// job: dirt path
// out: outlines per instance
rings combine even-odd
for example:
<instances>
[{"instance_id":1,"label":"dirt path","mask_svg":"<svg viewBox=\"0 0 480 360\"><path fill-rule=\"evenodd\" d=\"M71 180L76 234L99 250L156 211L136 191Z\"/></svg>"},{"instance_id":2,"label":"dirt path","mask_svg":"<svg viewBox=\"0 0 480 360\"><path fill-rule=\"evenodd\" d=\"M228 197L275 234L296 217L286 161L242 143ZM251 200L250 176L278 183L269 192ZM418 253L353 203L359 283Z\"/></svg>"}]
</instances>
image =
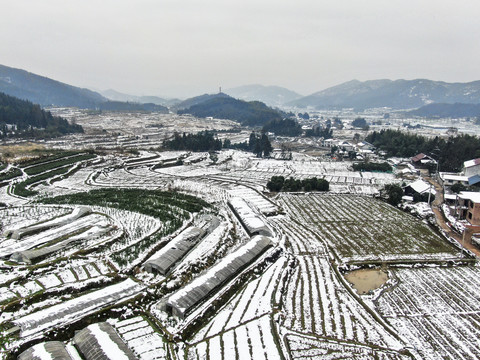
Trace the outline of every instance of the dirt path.
<instances>
[{"instance_id":1,"label":"dirt path","mask_svg":"<svg viewBox=\"0 0 480 360\"><path fill-rule=\"evenodd\" d=\"M436 191L435 199L432 203L432 209L436 217L437 224L445 231L448 236L456 240L462 247L462 245L473 253L478 257L480 257L480 250L470 242L466 241L463 245L462 236L453 230L448 226L445 218L441 209L441 205L444 201L443 194L443 189L441 185L440 185L430 177L425 177L426 181L433 185Z\"/></svg>"}]
</instances>

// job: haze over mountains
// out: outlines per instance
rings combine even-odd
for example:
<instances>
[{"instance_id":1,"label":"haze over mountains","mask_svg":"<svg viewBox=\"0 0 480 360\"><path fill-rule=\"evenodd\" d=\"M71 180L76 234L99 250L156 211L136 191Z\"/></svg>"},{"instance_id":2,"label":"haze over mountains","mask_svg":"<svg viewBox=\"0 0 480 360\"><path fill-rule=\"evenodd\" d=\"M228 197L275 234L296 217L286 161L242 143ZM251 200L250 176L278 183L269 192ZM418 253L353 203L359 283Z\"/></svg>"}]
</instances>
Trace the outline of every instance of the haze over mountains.
<instances>
[{"instance_id":1,"label":"haze over mountains","mask_svg":"<svg viewBox=\"0 0 480 360\"><path fill-rule=\"evenodd\" d=\"M353 80L315 93L308 96L303 96L291 90L276 86L248 85L227 89L225 93L235 98L247 101L260 101L270 106L277 107L288 107L320 109L332 109L349 108L360 109L380 107L389 107L395 109L415 109L429 104L458 104L451 108L453 112L462 107L460 104L480 104L480 80L466 83L449 83L424 79L406 80L390 80L384 79L366 81ZM174 110L189 107L209 99L213 95L203 95L185 100L167 99L155 96L139 96L123 94L114 90L108 90L100 93L70 85L22 70L0 65L0 92L23 99L45 106L69 106L83 108L103 108L102 104L109 102L107 109L111 108L112 102L124 102L147 103L168 106ZM166 112L166 109L149 106L144 109L159 109ZM113 104L122 109L126 108L125 104Z\"/></svg>"},{"instance_id":2,"label":"haze over mountains","mask_svg":"<svg viewBox=\"0 0 480 360\"><path fill-rule=\"evenodd\" d=\"M333 108L355 108L360 109L382 107L389 107L395 109L411 109L434 103L480 103L480 81L465 83L449 83L424 79L408 80L374 80L362 82L357 80L353 80L321 91L286 104L302 108L311 107L318 109Z\"/></svg>"},{"instance_id":3,"label":"haze over mountains","mask_svg":"<svg viewBox=\"0 0 480 360\"><path fill-rule=\"evenodd\" d=\"M44 106L48 106L52 105L59 106L68 106L84 108L94 108L97 104L107 101L103 96L93 91L73 86L22 70L0 65L0 92Z\"/></svg>"},{"instance_id":4,"label":"haze over mountains","mask_svg":"<svg viewBox=\"0 0 480 360\"><path fill-rule=\"evenodd\" d=\"M156 96L139 96L127 94L122 93L112 89L108 89L110 90L100 91L100 94L106 98L113 101L131 102L144 103L152 103L158 105L171 106L180 102L182 100L176 99L167 99Z\"/></svg>"},{"instance_id":5,"label":"haze over mountains","mask_svg":"<svg viewBox=\"0 0 480 360\"><path fill-rule=\"evenodd\" d=\"M69 85L52 79L34 74L27 71L0 65L0 92L43 106L76 107L81 108L126 111L130 110L153 111L159 111L166 112L168 109L156 103L145 101L137 101L139 104L126 103L124 100L114 101L94 91Z\"/></svg>"},{"instance_id":6,"label":"haze over mountains","mask_svg":"<svg viewBox=\"0 0 480 360\"><path fill-rule=\"evenodd\" d=\"M256 100L261 101L270 106L282 106L288 103L302 98L303 96L291 90L277 86L265 86L256 84L254 85L246 85L225 90L224 92L232 97L247 101L252 101Z\"/></svg>"}]
</instances>

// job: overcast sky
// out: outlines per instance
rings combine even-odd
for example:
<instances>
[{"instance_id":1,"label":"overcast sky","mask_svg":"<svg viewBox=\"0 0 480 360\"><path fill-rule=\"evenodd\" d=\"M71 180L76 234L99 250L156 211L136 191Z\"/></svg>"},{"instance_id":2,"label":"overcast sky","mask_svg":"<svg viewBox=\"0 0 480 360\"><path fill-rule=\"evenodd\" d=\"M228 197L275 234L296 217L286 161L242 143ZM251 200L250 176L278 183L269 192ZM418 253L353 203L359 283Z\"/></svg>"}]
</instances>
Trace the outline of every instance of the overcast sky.
<instances>
[{"instance_id":1,"label":"overcast sky","mask_svg":"<svg viewBox=\"0 0 480 360\"><path fill-rule=\"evenodd\" d=\"M250 84L279 85L306 95L352 79L365 80L384 78L395 79L425 78L453 82L479 81L480 37L480 0L470 0L200 0L0 0L0 64L23 69L77 86L100 90L113 89L130 94L184 97L217 92L220 85L223 89Z\"/></svg>"}]
</instances>

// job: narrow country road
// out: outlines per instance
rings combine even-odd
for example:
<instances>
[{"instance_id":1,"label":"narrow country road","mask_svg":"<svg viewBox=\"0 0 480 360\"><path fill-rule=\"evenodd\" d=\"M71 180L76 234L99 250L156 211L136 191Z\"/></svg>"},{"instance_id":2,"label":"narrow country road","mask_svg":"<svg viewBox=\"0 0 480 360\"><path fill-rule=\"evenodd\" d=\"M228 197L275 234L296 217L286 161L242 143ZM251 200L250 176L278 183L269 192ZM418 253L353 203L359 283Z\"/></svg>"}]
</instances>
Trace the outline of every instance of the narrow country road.
<instances>
[{"instance_id":1,"label":"narrow country road","mask_svg":"<svg viewBox=\"0 0 480 360\"><path fill-rule=\"evenodd\" d=\"M445 218L441 209L441 205L442 205L444 201L443 194L443 187L430 177L425 177L425 180L434 186L436 192L435 199L432 203L432 209L435 215L437 223L446 233L450 237L456 240L462 247L462 245L480 258L480 250L469 241L466 241L463 245L462 242L462 235L457 233L448 226Z\"/></svg>"}]
</instances>

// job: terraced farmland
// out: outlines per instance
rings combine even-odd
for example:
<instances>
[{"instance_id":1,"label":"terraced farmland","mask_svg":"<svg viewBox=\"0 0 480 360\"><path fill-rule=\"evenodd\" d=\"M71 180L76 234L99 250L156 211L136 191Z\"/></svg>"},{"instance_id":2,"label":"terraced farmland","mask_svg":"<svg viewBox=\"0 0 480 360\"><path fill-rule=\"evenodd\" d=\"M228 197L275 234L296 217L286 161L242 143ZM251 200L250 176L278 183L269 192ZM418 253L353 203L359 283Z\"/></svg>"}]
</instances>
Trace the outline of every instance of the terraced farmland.
<instances>
[{"instance_id":1,"label":"terraced farmland","mask_svg":"<svg viewBox=\"0 0 480 360\"><path fill-rule=\"evenodd\" d=\"M67 178L32 184L39 193L30 199L15 197L6 191L0 195L8 206L0 210L1 229L16 236L0 237L1 252L7 257L0 261L0 335L14 356L0 351L0 359L12 360L28 345L46 340L61 340L71 352L76 348L71 342L74 332L91 323L106 321L111 324L125 345L140 359L397 359L478 358L480 322L478 267L461 265L455 261L466 257L425 223L372 197L339 194L353 189L363 194L376 194L383 184L395 181L392 175L351 172L345 163L318 162L300 154L290 162L258 159L242 152L221 152L215 165L206 154L166 153L141 151L138 156L104 156L81 161L77 154L24 167L33 177L63 168L65 161L72 161L72 165L89 161ZM180 317L168 309L176 295L184 295L205 279L212 279L211 269L228 269L222 261L237 261L236 253L255 238L226 203L233 197L243 198L250 217L269 230L268 247L225 281L206 291L203 298ZM262 193L265 183L273 175L294 176L298 178L317 176L333 180L333 190L328 194L308 193L271 195ZM360 296L344 278L343 271L354 263L369 267L381 263L389 279L380 288ZM176 237L191 227L202 228L201 234L174 261L169 273L149 272L144 265L150 259L176 251ZM10 259L12 252L40 251L48 254L30 264ZM90 208L89 214L67 224L63 223L77 207ZM66 249L49 253L69 240L73 240ZM434 267L430 262L449 263L450 267ZM52 222L62 223L67 228L50 228ZM32 248L19 249L30 240L35 243Z\"/></svg>"},{"instance_id":2,"label":"terraced farmland","mask_svg":"<svg viewBox=\"0 0 480 360\"><path fill-rule=\"evenodd\" d=\"M423 260L434 259L443 260L457 258L459 250L448 243L423 222L412 219L411 215L402 212L383 202L367 197L311 194L307 195L300 195L282 194L279 199L282 206L293 219L312 229L321 240L335 251L343 262L358 261L376 261Z\"/></svg>"},{"instance_id":3,"label":"terraced farmland","mask_svg":"<svg viewBox=\"0 0 480 360\"><path fill-rule=\"evenodd\" d=\"M480 295L478 291L480 284L480 269L477 265L470 267L444 268L401 269L394 270L393 274L397 282L395 287L383 292L375 302L381 314L399 333L409 344L417 350L422 358L429 359L435 359L451 357L458 359L471 359L480 357Z\"/></svg>"}]
</instances>

